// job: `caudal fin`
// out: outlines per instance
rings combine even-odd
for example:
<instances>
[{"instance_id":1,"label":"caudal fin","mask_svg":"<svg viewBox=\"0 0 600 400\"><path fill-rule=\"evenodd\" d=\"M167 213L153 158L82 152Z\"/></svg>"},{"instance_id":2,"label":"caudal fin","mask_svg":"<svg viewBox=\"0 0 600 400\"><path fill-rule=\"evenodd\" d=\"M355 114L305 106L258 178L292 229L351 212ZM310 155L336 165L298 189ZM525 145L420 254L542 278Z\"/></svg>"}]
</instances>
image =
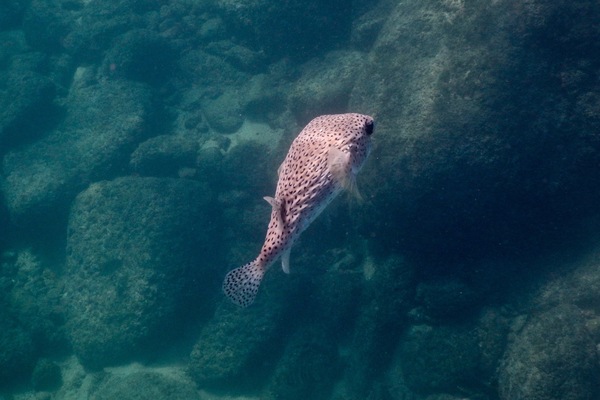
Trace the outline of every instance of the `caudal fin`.
<instances>
[{"instance_id":1,"label":"caudal fin","mask_svg":"<svg viewBox=\"0 0 600 400\"><path fill-rule=\"evenodd\" d=\"M231 271L227 274L223 283L223 291L232 302L242 307L246 307L253 303L258 291L259 286L264 275L264 271L256 260Z\"/></svg>"}]
</instances>

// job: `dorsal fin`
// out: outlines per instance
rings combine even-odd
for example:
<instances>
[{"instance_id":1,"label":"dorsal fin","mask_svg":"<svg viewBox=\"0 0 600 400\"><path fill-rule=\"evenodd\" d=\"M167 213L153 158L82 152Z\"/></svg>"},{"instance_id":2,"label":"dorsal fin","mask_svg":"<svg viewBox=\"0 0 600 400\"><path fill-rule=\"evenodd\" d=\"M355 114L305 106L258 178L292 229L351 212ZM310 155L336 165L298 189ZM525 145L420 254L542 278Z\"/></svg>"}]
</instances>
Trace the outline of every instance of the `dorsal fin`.
<instances>
[{"instance_id":1,"label":"dorsal fin","mask_svg":"<svg viewBox=\"0 0 600 400\"><path fill-rule=\"evenodd\" d=\"M269 196L264 196L266 197L263 197L272 207L276 212L278 229L281 233L282 230L283 232L284 222L283 218L284 212L281 201Z\"/></svg>"}]
</instances>

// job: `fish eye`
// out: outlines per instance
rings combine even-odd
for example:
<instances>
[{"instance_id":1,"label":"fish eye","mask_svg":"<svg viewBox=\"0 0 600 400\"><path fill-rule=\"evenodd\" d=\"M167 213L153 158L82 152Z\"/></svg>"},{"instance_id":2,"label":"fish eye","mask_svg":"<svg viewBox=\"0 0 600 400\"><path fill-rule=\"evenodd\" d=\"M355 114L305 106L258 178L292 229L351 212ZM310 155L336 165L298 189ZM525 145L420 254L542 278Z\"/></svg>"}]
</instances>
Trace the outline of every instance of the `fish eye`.
<instances>
[{"instance_id":1,"label":"fish eye","mask_svg":"<svg viewBox=\"0 0 600 400\"><path fill-rule=\"evenodd\" d=\"M370 136L373 133L374 129L374 121L372 120L370 120L365 123L365 128L366 134Z\"/></svg>"}]
</instances>

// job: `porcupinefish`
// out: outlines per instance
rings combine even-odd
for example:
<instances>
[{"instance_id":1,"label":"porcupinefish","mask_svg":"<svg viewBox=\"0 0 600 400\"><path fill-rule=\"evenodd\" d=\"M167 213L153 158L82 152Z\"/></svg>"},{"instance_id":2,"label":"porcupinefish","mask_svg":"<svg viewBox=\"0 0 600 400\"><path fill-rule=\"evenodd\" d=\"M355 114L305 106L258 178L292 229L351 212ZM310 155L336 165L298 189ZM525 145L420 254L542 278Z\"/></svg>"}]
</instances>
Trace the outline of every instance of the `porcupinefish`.
<instances>
[{"instance_id":1,"label":"porcupinefish","mask_svg":"<svg viewBox=\"0 0 600 400\"><path fill-rule=\"evenodd\" d=\"M293 142L283 162L278 169L278 180L275 196L263 198L272 206L271 215L265 241L257 258L246 264L229 272L226 276L223 285L223 291L234 303L242 307L247 307L254 301L261 281L267 269L281 257L284 272L289 273L289 260L291 248L300 235L344 188L356 193L355 178L370 153L371 145L371 136L374 130L374 120L370 116L353 113L319 116L311 121L300 133Z\"/></svg>"}]
</instances>

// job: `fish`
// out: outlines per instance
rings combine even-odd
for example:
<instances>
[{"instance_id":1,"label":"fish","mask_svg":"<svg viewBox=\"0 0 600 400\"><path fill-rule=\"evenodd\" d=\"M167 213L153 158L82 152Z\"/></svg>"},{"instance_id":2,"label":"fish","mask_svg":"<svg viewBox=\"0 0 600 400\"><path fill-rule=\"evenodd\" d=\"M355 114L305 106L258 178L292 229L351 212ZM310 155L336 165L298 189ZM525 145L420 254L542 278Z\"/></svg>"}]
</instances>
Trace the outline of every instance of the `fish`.
<instances>
[{"instance_id":1,"label":"fish","mask_svg":"<svg viewBox=\"0 0 600 400\"><path fill-rule=\"evenodd\" d=\"M290 273L290 253L293 245L299 237L340 192L347 190L360 198L356 185L356 177L369 155L372 147L371 138L374 131L374 120L371 116L355 113L339 114L318 116L307 124L293 141L284 160L278 169L278 180L274 197L263 197L271 205L271 214L265 240L258 256L252 261L227 273L222 288L226 296L234 303L243 308L247 307L253 303L265 273L280 257L284 273Z\"/></svg>"}]
</instances>

